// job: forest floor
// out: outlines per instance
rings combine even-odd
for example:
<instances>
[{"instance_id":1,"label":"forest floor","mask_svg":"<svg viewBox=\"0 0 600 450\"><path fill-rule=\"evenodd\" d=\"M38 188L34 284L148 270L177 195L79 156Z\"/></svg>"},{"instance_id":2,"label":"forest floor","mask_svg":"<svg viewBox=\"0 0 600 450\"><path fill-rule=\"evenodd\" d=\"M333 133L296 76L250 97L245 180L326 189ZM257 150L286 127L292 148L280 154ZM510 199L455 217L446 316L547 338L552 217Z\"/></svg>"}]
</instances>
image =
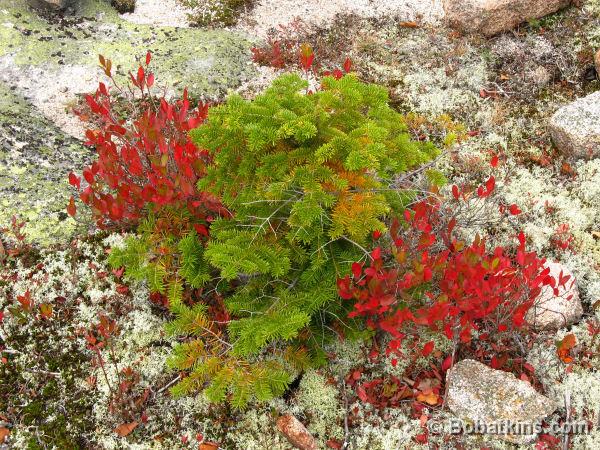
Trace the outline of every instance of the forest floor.
<instances>
[{"instance_id":1,"label":"forest floor","mask_svg":"<svg viewBox=\"0 0 600 450\"><path fill-rule=\"evenodd\" d=\"M96 231L89 220L71 218L64 211L72 192L67 175L90 163L94 152L82 142L84 128L70 110L102 80L96 55L111 57L121 79L150 50L157 65L157 75L168 96L180 95L186 85L194 98L217 101L235 91L252 98L283 70L299 70L293 63L280 70L253 62L251 47L268 48L268 38L289 44L291 49L303 42L312 44L318 65L324 69L340 68L348 57L360 79L387 86L394 108L413 115L415 133L440 142L450 131L461 137L436 163L452 184L480 183L486 176L491 154L500 155L501 167L497 182L507 204L518 203L523 212L513 222L527 234L531 249L573 271L585 312L579 324L540 336L523 357L535 368L538 389L559 405L547 422L560 422L567 417L599 423L600 415L600 359L597 351L587 364L567 368L556 355L556 342L573 333L582 345L599 345L590 339L588 323L600 317L600 159L575 159L556 150L548 132L549 119L559 108L600 89L599 77L594 68L594 53L600 46L600 1L584 2L489 38L462 35L444 24L441 2L417 1L264 1L242 15L237 26L226 28L190 28L183 9L169 9L172 14L152 15L157 2L137 0L146 8L122 16L103 0L81 0L65 15L34 9L24 0L0 0L0 227L10 228L13 215L24 221L25 241L9 262L0 240L0 311L14 311L1 319L0 408L0 449L5 436L7 448L100 448L104 449L197 448L200 441L231 449L292 449L274 425L277 413L298 416L323 449L348 439L356 449L436 448L518 448L491 435L429 436L429 444L418 443L424 427L409 403L381 410L363 402L344 380L357 369L373 378L403 373L386 360L373 363L360 343L341 340L327 349L331 358L326 368L307 371L282 398L241 411L209 404L202 394L173 400L167 388L179 377L164 366L174 341L162 331L170 316L164 306L150 301L147 285L127 282L107 266L106 253L123 242L123 235ZM100 371L84 337L103 313L117 321L113 356ZM590 434L571 436L571 449L600 449L600 431L597 426ZM22 301L51 306L49 319L13 313ZM493 243L505 244L514 240L512 230L482 228L475 231L493 235ZM131 381L118 406L108 404L128 367ZM453 417L444 407L425 408L438 421ZM15 236L5 230L2 236L7 248ZM520 447L541 449L539 441ZM420 363L426 368L432 360L424 357ZM565 409L565 392L571 404Z\"/></svg>"}]
</instances>

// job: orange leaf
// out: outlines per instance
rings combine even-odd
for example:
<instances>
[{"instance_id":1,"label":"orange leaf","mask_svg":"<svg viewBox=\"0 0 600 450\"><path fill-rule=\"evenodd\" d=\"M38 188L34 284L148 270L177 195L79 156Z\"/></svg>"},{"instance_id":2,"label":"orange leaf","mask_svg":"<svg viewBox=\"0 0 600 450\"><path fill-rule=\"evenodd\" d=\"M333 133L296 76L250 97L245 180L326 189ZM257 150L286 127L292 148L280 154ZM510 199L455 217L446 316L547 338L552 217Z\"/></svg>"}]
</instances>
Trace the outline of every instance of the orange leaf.
<instances>
[{"instance_id":1,"label":"orange leaf","mask_svg":"<svg viewBox=\"0 0 600 450\"><path fill-rule=\"evenodd\" d=\"M127 424L122 424L118 426L115 430L115 431L120 437L124 437L128 435L138 426L138 422L135 421Z\"/></svg>"},{"instance_id":2,"label":"orange leaf","mask_svg":"<svg viewBox=\"0 0 600 450\"><path fill-rule=\"evenodd\" d=\"M2 241L0 241L0 262L3 261L6 255L6 251L3 244L2 245Z\"/></svg>"},{"instance_id":3,"label":"orange leaf","mask_svg":"<svg viewBox=\"0 0 600 450\"><path fill-rule=\"evenodd\" d=\"M399 25L400 27L407 28L418 28L419 26L416 22L412 21L406 21L404 22L400 22Z\"/></svg>"},{"instance_id":4,"label":"orange leaf","mask_svg":"<svg viewBox=\"0 0 600 450\"><path fill-rule=\"evenodd\" d=\"M430 391L429 393L420 393L417 397L418 401L426 403L430 405L434 405L438 404L439 396L433 392Z\"/></svg>"},{"instance_id":5,"label":"orange leaf","mask_svg":"<svg viewBox=\"0 0 600 450\"><path fill-rule=\"evenodd\" d=\"M559 344L559 348L569 350L576 346L576 337L573 333L566 335Z\"/></svg>"},{"instance_id":6,"label":"orange leaf","mask_svg":"<svg viewBox=\"0 0 600 450\"><path fill-rule=\"evenodd\" d=\"M40 307L40 312L42 317L47 319L51 317L53 312L53 308L51 304L43 303L45 304L40 304L39 309Z\"/></svg>"},{"instance_id":7,"label":"orange leaf","mask_svg":"<svg viewBox=\"0 0 600 450\"><path fill-rule=\"evenodd\" d=\"M565 363L569 363L573 362L573 358L570 354L570 350L576 346L576 339L575 335L571 333L565 336L561 341L557 343L557 353L560 359Z\"/></svg>"},{"instance_id":8,"label":"orange leaf","mask_svg":"<svg viewBox=\"0 0 600 450\"><path fill-rule=\"evenodd\" d=\"M219 446L218 444L211 442L206 442L199 444L198 450L218 450Z\"/></svg>"},{"instance_id":9,"label":"orange leaf","mask_svg":"<svg viewBox=\"0 0 600 450\"><path fill-rule=\"evenodd\" d=\"M6 439L10 433L10 431L9 429L4 427L0 427L0 444L4 443Z\"/></svg>"},{"instance_id":10,"label":"orange leaf","mask_svg":"<svg viewBox=\"0 0 600 450\"><path fill-rule=\"evenodd\" d=\"M67 212L70 216L74 217L76 214L76 207L74 202L74 198L75 197L71 196L67 208Z\"/></svg>"}]
</instances>

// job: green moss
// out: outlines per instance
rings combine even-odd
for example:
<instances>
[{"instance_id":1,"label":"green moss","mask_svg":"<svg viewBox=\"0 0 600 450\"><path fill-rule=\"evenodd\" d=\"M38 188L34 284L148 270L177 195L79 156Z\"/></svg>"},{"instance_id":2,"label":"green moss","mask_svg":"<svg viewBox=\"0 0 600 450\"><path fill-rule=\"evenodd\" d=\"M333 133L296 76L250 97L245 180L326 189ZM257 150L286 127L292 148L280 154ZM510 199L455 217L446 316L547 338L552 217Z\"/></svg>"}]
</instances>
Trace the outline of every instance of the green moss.
<instances>
[{"instance_id":1,"label":"green moss","mask_svg":"<svg viewBox=\"0 0 600 450\"><path fill-rule=\"evenodd\" d=\"M167 86L188 87L199 95L218 96L249 78L254 70L247 64L250 58L250 43L240 35L229 31L215 30L181 29L134 24L121 19L107 2L89 0L81 2L74 15L61 18L52 15L41 16L39 12L16 0L9 0L0 13L0 56L11 56L11 63L20 66L43 66L49 72L60 72L61 65L89 65L91 74L96 70L98 53L113 60L119 78L123 79L135 64L135 59L140 58L149 50L153 52L157 66L157 78Z\"/></svg>"},{"instance_id":2,"label":"green moss","mask_svg":"<svg viewBox=\"0 0 600 450\"><path fill-rule=\"evenodd\" d=\"M0 368L0 410L16 415L20 424L18 433L24 435L29 449L54 448L76 449L85 447L84 443L92 430L90 419L93 396L74 395L82 388L76 385L76 376L81 377L85 374L82 364L86 358L70 343L49 339L49 334L55 336L59 332L59 326L49 331L40 325L30 325L10 337L10 345L20 348L25 345L34 355L42 355L35 362L12 358ZM31 367L41 365L46 370L30 371ZM69 348L67 352L62 351L64 347ZM57 370L56 375L49 374Z\"/></svg>"},{"instance_id":3,"label":"green moss","mask_svg":"<svg viewBox=\"0 0 600 450\"><path fill-rule=\"evenodd\" d=\"M44 244L49 244L72 235L76 228L76 223L65 214L65 206L71 194L67 181L68 173L73 169L80 169L89 159L92 153L77 141L61 132L27 104L23 98L18 96L4 84L0 83L0 147L4 150L0 155L0 226L7 224L13 215L29 220L25 230L32 241Z\"/></svg>"}]
</instances>

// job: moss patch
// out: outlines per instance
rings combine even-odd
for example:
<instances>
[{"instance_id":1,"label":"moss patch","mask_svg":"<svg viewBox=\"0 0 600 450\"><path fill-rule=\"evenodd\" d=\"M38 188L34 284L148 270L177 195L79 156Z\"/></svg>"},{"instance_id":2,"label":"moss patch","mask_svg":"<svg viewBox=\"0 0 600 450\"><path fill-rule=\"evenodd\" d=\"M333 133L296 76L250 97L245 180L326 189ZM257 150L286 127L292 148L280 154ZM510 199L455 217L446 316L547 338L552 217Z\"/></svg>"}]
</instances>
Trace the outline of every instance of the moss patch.
<instances>
[{"instance_id":1,"label":"moss patch","mask_svg":"<svg viewBox=\"0 0 600 450\"><path fill-rule=\"evenodd\" d=\"M17 95L6 84L0 83L0 225L6 225L12 216L16 215L29 221L25 229L31 240L43 244L48 244L72 235L76 228L76 223L66 215L65 206L71 193L66 178L70 170L81 167L91 158L91 151L83 146L79 141L64 134L30 106L23 98Z\"/></svg>"},{"instance_id":2,"label":"moss patch","mask_svg":"<svg viewBox=\"0 0 600 450\"><path fill-rule=\"evenodd\" d=\"M74 14L61 16L48 11L35 10L16 0L9 0L0 12L0 57L11 55L15 64L19 66L45 66L50 71L59 69L63 65L80 65L89 66L92 73L97 63L97 57L99 53L111 58L119 76L124 77L134 64L135 58L142 57L148 49L153 52L158 65L157 78L167 85L182 88L186 86L199 95L217 96L238 85L253 75L253 69L247 64L250 58L250 43L239 34L221 30L181 29L132 24L121 19L109 3L98 0L84 0L78 4Z\"/></svg>"}]
</instances>

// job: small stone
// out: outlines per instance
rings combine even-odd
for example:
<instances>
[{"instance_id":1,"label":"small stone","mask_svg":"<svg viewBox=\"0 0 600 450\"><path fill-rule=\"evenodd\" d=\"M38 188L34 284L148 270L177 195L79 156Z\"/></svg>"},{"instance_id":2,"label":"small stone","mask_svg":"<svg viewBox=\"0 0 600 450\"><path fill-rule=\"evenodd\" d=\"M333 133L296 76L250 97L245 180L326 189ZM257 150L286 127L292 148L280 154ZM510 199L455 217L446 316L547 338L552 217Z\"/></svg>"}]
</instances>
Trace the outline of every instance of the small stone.
<instances>
[{"instance_id":1,"label":"small stone","mask_svg":"<svg viewBox=\"0 0 600 450\"><path fill-rule=\"evenodd\" d=\"M447 376L448 393L446 402L451 411L459 418L468 423L478 426L488 427L488 433L498 434L498 437L513 443L524 444L531 442L536 436L535 425L555 410L556 406L551 400L537 392L528 382L517 379L514 375L504 371L492 369L485 365L474 360L467 359L459 362L448 371ZM516 429L503 428L515 424L515 428L521 426L523 432L519 433Z\"/></svg>"},{"instance_id":2,"label":"small stone","mask_svg":"<svg viewBox=\"0 0 600 450\"><path fill-rule=\"evenodd\" d=\"M313 436L308 431L305 427L297 418L292 415L282 415L277 421L277 427L279 430L295 448L302 450L317 450L318 448L317 443Z\"/></svg>"},{"instance_id":3,"label":"small stone","mask_svg":"<svg viewBox=\"0 0 600 450\"><path fill-rule=\"evenodd\" d=\"M553 140L558 149L567 156L578 158L594 158L600 156L600 90L562 107L551 118L549 124L549 130Z\"/></svg>"},{"instance_id":4,"label":"small stone","mask_svg":"<svg viewBox=\"0 0 600 450\"><path fill-rule=\"evenodd\" d=\"M545 266L550 268L550 276L554 277L558 284L561 271L563 277L569 277L564 286L557 286L558 295L555 295L554 289L548 286L544 286L535 301L533 306L527 313L525 319L534 327L540 329L552 329L556 330L573 324L579 321L583 313L583 310L574 276L570 270L558 263L554 262L547 262Z\"/></svg>"},{"instance_id":5,"label":"small stone","mask_svg":"<svg viewBox=\"0 0 600 450\"><path fill-rule=\"evenodd\" d=\"M451 26L455 27L464 32L471 33L480 33L490 36L513 28L517 25L530 19L540 18L567 6L571 0L442 0L446 17Z\"/></svg>"}]
</instances>

